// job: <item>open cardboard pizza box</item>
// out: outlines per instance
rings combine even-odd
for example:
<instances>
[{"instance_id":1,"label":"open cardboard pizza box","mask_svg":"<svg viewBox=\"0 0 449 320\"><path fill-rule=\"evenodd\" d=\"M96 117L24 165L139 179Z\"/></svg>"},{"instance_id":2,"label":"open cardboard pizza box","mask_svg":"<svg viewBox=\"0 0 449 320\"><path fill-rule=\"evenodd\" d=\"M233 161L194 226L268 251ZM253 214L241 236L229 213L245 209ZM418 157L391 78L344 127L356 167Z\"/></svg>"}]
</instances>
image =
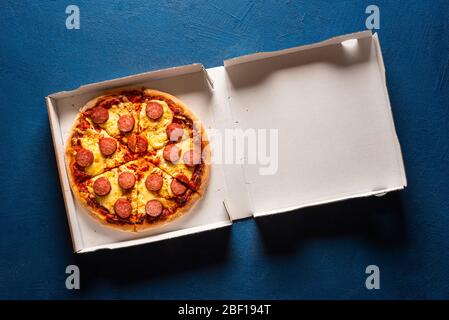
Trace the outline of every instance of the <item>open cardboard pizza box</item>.
<instances>
[{"instance_id":1,"label":"open cardboard pizza box","mask_svg":"<svg viewBox=\"0 0 449 320\"><path fill-rule=\"evenodd\" d=\"M320 43L273 52L257 53L224 61L224 66L206 69L200 64L196 64L155 71L83 86L75 90L51 94L46 99L62 188L75 252L79 253L137 245L228 226L235 220L285 212L300 208L358 197L377 195L404 188L406 184L405 172L399 143L396 135L386 86L384 66L377 34L366 31L337 37ZM90 99L112 89L138 87L142 86L168 92L180 98L196 113L207 129L212 144L213 160L209 185L207 193L191 212L168 224L137 234L115 231L101 225L91 218L74 198L70 188L64 161L64 149L74 120L80 108ZM255 128L266 133L266 141L257 136L257 144L269 144L270 161L252 163L243 157L231 162L234 146L224 143L227 134L240 131L250 137ZM269 131L278 139L269 140Z\"/></svg>"}]
</instances>

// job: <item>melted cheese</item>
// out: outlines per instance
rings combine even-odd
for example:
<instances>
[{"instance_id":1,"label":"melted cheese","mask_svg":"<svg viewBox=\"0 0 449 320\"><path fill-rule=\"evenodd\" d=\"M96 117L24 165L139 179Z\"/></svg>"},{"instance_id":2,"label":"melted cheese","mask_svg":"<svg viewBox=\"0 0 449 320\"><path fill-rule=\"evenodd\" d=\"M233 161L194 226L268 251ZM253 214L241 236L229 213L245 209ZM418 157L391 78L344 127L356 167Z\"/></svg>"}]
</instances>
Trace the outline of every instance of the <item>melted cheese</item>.
<instances>
[{"instance_id":1,"label":"melted cheese","mask_svg":"<svg viewBox=\"0 0 449 320\"><path fill-rule=\"evenodd\" d=\"M138 115L135 111L134 105L130 102L123 103L123 102L118 105L114 105L108 109L109 117L106 123L99 125L108 132L108 134L112 136L116 136L120 134L120 130L118 128L117 122L122 115L130 115L134 116L135 124L132 132L136 132L138 125Z\"/></svg>"},{"instance_id":2,"label":"melted cheese","mask_svg":"<svg viewBox=\"0 0 449 320\"><path fill-rule=\"evenodd\" d=\"M101 177L104 177L108 179L111 185L111 190L109 194L105 196L99 196L95 195L97 202L108 210L111 214L115 214L114 207L115 202L120 198L130 197L131 202L133 209L133 214L137 214L137 189L136 185L131 191L125 191L119 186L118 181L118 177L120 172L127 171L127 169L124 165L120 167L112 170L99 175L89 182L88 189L91 194L95 194L92 186L95 180Z\"/></svg>"},{"instance_id":3,"label":"melted cheese","mask_svg":"<svg viewBox=\"0 0 449 320\"><path fill-rule=\"evenodd\" d=\"M148 129L159 131L157 130L161 129L165 129L172 122L173 118L173 114L171 110L165 101L157 100L150 100L160 104L163 108L163 115L158 119L154 120L149 118L146 114L146 102L141 105L139 126L141 131L144 131Z\"/></svg>"},{"instance_id":4,"label":"melted cheese","mask_svg":"<svg viewBox=\"0 0 449 320\"><path fill-rule=\"evenodd\" d=\"M118 145L116 152L112 155L108 157L104 157L101 152L99 146L99 141L101 137L108 137L107 133L103 132L99 134L93 130L88 129L80 140L81 146L86 149L90 150L94 154L94 159L93 163L89 166L85 168L85 172L90 175L93 176L100 174L106 170L107 168L111 168L116 166L123 162L124 157L126 153L125 149Z\"/></svg>"},{"instance_id":5,"label":"melted cheese","mask_svg":"<svg viewBox=\"0 0 449 320\"><path fill-rule=\"evenodd\" d=\"M176 164L166 161L163 156L163 149L158 150L156 157L159 159L159 167L163 170L167 172L171 175L176 176L176 174L183 174L190 180L193 174L194 168L187 167L183 162L183 157L184 153L192 149L193 145L192 139L183 140L176 144L181 150L180 160Z\"/></svg>"},{"instance_id":6,"label":"melted cheese","mask_svg":"<svg viewBox=\"0 0 449 320\"><path fill-rule=\"evenodd\" d=\"M177 204L173 201L169 199L174 196L171 190L170 185L173 179L172 177L164 173L159 169L150 164L150 169L143 174L141 179L139 180L137 188L138 188L138 213L145 213L145 206L148 201L153 200L157 200L161 202L164 207L173 210ZM145 185L146 178L153 173L162 175L163 179L163 186L159 191L155 192L148 191Z\"/></svg>"},{"instance_id":7,"label":"melted cheese","mask_svg":"<svg viewBox=\"0 0 449 320\"><path fill-rule=\"evenodd\" d=\"M165 128L162 128L157 131L147 130L141 133L141 135L145 136L148 142L148 151L150 151L160 149L164 147L167 143L168 142Z\"/></svg>"},{"instance_id":8,"label":"melted cheese","mask_svg":"<svg viewBox=\"0 0 449 320\"><path fill-rule=\"evenodd\" d=\"M152 101L156 101L162 105L164 112L161 118L154 120L150 119L146 114L146 103L143 103L141 106L139 123L140 133L145 136L148 142L148 151L158 150L164 147L168 142L166 131L167 126L172 123L173 119L173 113L165 101L157 100L150 100ZM184 128L184 134L181 140L186 140L191 138L192 130L188 128Z\"/></svg>"}]
</instances>

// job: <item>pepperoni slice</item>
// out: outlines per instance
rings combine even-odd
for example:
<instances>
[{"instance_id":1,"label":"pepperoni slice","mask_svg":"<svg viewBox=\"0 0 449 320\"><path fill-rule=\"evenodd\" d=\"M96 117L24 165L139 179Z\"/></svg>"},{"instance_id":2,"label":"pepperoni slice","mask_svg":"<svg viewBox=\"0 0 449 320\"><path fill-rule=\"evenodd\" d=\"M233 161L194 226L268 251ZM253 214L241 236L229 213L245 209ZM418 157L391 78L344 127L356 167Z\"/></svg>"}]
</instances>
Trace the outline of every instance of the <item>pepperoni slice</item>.
<instances>
[{"instance_id":1,"label":"pepperoni slice","mask_svg":"<svg viewBox=\"0 0 449 320\"><path fill-rule=\"evenodd\" d=\"M106 137L102 137L99 141L99 146L101 153L105 156L109 156L113 154L116 150L117 149L117 145L116 141L112 138Z\"/></svg>"},{"instance_id":2,"label":"pepperoni slice","mask_svg":"<svg viewBox=\"0 0 449 320\"><path fill-rule=\"evenodd\" d=\"M106 122L109 118L109 114L107 109L101 106L99 106L92 109L91 117L92 121L96 124L102 124Z\"/></svg>"},{"instance_id":3,"label":"pepperoni slice","mask_svg":"<svg viewBox=\"0 0 449 320\"><path fill-rule=\"evenodd\" d=\"M148 147L148 142L146 138L140 135L137 135L133 134L129 136L127 143L128 146L131 151L137 153L141 153L147 151Z\"/></svg>"},{"instance_id":4,"label":"pepperoni slice","mask_svg":"<svg viewBox=\"0 0 449 320\"><path fill-rule=\"evenodd\" d=\"M145 185L148 191L157 191L161 189L163 184L163 179L161 175L157 174L151 174L146 178Z\"/></svg>"},{"instance_id":5,"label":"pepperoni slice","mask_svg":"<svg viewBox=\"0 0 449 320\"><path fill-rule=\"evenodd\" d=\"M192 149L184 153L183 157L183 161L185 165L189 167L193 167L196 165L201 163L201 156L199 151L196 151Z\"/></svg>"},{"instance_id":6,"label":"pepperoni slice","mask_svg":"<svg viewBox=\"0 0 449 320\"><path fill-rule=\"evenodd\" d=\"M122 172L118 177L118 183L121 188L127 190L133 188L134 185L136 180L135 176L132 173L128 172Z\"/></svg>"},{"instance_id":7,"label":"pepperoni slice","mask_svg":"<svg viewBox=\"0 0 449 320\"><path fill-rule=\"evenodd\" d=\"M116 214L120 217L124 219L128 218L132 213L132 208L131 204L129 200L125 198L121 198L117 200L114 205L114 210Z\"/></svg>"},{"instance_id":8,"label":"pepperoni slice","mask_svg":"<svg viewBox=\"0 0 449 320\"><path fill-rule=\"evenodd\" d=\"M160 103L154 101L150 101L146 106L146 114L150 119L155 120L159 119L163 114L163 108Z\"/></svg>"},{"instance_id":9,"label":"pepperoni slice","mask_svg":"<svg viewBox=\"0 0 449 320\"><path fill-rule=\"evenodd\" d=\"M94 156L92 152L91 151L84 148L82 148L77 152L75 160L77 164L81 167L86 167L92 164L94 159Z\"/></svg>"},{"instance_id":10,"label":"pepperoni slice","mask_svg":"<svg viewBox=\"0 0 449 320\"><path fill-rule=\"evenodd\" d=\"M175 163L180 159L180 155L181 151L180 148L173 144L170 144L166 146L163 151L163 156L165 160L170 162Z\"/></svg>"},{"instance_id":11,"label":"pepperoni slice","mask_svg":"<svg viewBox=\"0 0 449 320\"><path fill-rule=\"evenodd\" d=\"M187 189L182 183L175 179L173 179L170 186L173 193L178 196L183 195L186 191Z\"/></svg>"},{"instance_id":12,"label":"pepperoni slice","mask_svg":"<svg viewBox=\"0 0 449 320\"><path fill-rule=\"evenodd\" d=\"M121 132L126 133L132 131L132 130L134 126L135 120L131 115L123 115L118 119L117 124L118 128Z\"/></svg>"},{"instance_id":13,"label":"pepperoni slice","mask_svg":"<svg viewBox=\"0 0 449 320\"><path fill-rule=\"evenodd\" d=\"M184 133L184 131L182 125L177 123L170 123L172 124L168 125L166 130L167 138L171 141L177 142L178 141L181 139Z\"/></svg>"},{"instance_id":14,"label":"pepperoni slice","mask_svg":"<svg viewBox=\"0 0 449 320\"><path fill-rule=\"evenodd\" d=\"M163 207L160 201L156 200L149 200L145 206L145 213L151 217L156 217L160 215L162 213Z\"/></svg>"},{"instance_id":15,"label":"pepperoni slice","mask_svg":"<svg viewBox=\"0 0 449 320\"><path fill-rule=\"evenodd\" d=\"M111 189L111 185L108 179L104 177L99 177L101 178L96 179L94 183L93 184L93 189L96 195L100 196L104 196L110 193Z\"/></svg>"}]
</instances>

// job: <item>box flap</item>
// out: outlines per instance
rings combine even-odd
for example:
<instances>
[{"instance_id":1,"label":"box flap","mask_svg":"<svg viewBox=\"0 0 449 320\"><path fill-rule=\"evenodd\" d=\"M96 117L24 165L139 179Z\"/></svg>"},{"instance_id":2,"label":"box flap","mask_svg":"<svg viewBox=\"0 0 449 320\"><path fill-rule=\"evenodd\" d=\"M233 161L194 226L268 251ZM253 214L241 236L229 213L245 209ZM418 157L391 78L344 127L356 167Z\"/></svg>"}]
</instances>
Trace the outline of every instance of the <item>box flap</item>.
<instances>
[{"instance_id":1,"label":"box flap","mask_svg":"<svg viewBox=\"0 0 449 320\"><path fill-rule=\"evenodd\" d=\"M243 164L245 183L253 205L254 216L292 210L297 208L355 197L377 194L403 188L406 184L405 172L398 140L396 134L385 82L384 68L377 36L373 37L370 30L334 38L320 43L273 52L255 54L226 60L224 64L230 106L234 123L243 130L253 129L272 130L278 134L277 147L268 150L272 153L276 148L279 153L271 155L272 161L277 161L277 170L271 175L263 174L263 164Z\"/></svg>"},{"instance_id":2,"label":"box flap","mask_svg":"<svg viewBox=\"0 0 449 320\"><path fill-rule=\"evenodd\" d=\"M308 50L334 44L339 44L347 40L357 39L369 37L372 35L371 31L363 31L339 36L320 42L281 50L266 52L260 52L237 57L231 58L224 61L224 66L229 67L240 64L248 62L252 62L263 59L284 55L301 51Z\"/></svg>"},{"instance_id":3,"label":"box flap","mask_svg":"<svg viewBox=\"0 0 449 320\"><path fill-rule=\"evenodd\" d=\"M47 95L51 98L58 99L82 94L102 91L105 95L109 91L115 90L118 88L129 88L141 86L142 81L157 80L161 80L196 72L203 72L205 78L211 87L213 88L213 82L209 77L203 65L198 63L187 65L179 66L132 75L114 79L83 85L76 89L68 91L64 91Z\"/></svg>"},{"instance_id":4,"label":"box flap","mask_svg":"<svg viewBox=\"0 0 449 320\"><path fill-rule=\"evenodd\" d=\"M208 135L212 142L214 151L212 155L214 163L219 163L224 171L226 183L226 196L224 203L229 214L232 220L236 220L251 217L253 212L249 194L245 185L244 171L242 165L232 161L226 161L226 157L233 154L233 148L232 144L228 144L229 140L227 136L226 132L235 128L232 118L229 106L227 85L224 67L216 67L207 69L210 78L214 84L214 93L213 97L214 111L215 135Z\"/></svg>"}]
</instances>

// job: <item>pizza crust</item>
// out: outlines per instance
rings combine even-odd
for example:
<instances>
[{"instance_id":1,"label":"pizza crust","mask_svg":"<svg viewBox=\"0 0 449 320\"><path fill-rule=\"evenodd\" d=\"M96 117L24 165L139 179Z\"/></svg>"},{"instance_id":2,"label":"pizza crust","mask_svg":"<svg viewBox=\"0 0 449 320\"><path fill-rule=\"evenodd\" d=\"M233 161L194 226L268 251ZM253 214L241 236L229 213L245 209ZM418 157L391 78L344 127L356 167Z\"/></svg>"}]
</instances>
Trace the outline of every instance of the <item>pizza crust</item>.
<instances>
[{"instance_id":1,"label":"pizza crust","mask_svg":"<svg viewBox=\"0 0 449 320\"><path fill-rule=\"evenodd\" d=\"M73 191L78 191L78 188L75 182L74 178L72 174L72 167L75 162L75 151L72 147L71 145L71 141L76 131L76 128L80 120L80 113L79 113L76 118L70 132L70 134L67 140L66 145L65 159L66 167L68 174L69 182L71 186ZM79 194L75 194L76 198L79 198Z\"/></svg>"},{"instance_id":2,"label":"pizza crust","mask_svg":"<svg viewBox=\"0 0 449 320\"><path fill-rule=\"evenodd\" d=\"M73 176L72 167L75 162L75 157L76 153L71 145L71 140L76 131L81 118L82 113L94 107L100 102L110 97L118 97L123 96L115 91L99 96L88 101L81 109L74 122L67 142L66 153L66 165L70 184L75 198L79 201L89 214L92 217L106 227L121 231L134 232L140 232L167 224L172 221L193 211L193 209L197 202L201 200L207 189L210 172L210 164L211 154L210 147L206 132L203 125L199 122L197 117L193 114L185 104L177 98L167 93L151 89L143 89L143 96L159 96L172 101L177 107L181 108L183 114L187 117L191 119L194 124L200 125L200 128L203 149L203 159L204 163L202 168L201 179L201 184L197 191L193 191L184 207L177 208L175 212L166 218L150 223L145 220L142 224L119 224L109 223L104 215L97 209L90 206L87 202L86 198L79 188Z\"/></svg>"}]
</instances>

